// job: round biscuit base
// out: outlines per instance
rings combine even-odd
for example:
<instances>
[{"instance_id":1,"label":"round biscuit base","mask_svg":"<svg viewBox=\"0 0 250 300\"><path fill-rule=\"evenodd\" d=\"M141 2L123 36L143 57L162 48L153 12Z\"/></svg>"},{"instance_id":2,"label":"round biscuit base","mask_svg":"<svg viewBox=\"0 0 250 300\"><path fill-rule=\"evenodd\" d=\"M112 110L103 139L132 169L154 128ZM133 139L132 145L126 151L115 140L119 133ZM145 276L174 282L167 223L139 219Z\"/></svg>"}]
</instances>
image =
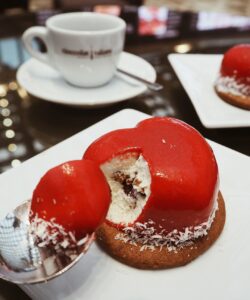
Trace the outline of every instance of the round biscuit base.
<instances>
[{"instance_id":1,"label":"round biscuit base","mask_svg":"<svg viewBox=\"0 0 250 300\"><path fill-rule=\"evenodd\" d=\"M215 84L215 90L217 94L221 99L230 104L247 110L250 110L250 97L246 96L235 95L230 93L222 92L217 89L216 85Z\"/></svg>"},{"instance_id":2,"label":"round biscuit base","mask_svg":"<svg viewBox=\"0 0 250 300\"><path fill-rule=\"evenodd\" d=\"M188 245L178 249L175 251L169 251L166 247L161 249L157 248L154 250L147 249L140 251L142 244L132 245L123 241L114 239L115 237L120 231L104 222L96 232L97 240L98 244L109 254L114 258L123 263L139 269L160 269L176 267L185 265L204 253L217 239L222 231L224 226L226 216L224 200L220 192L218 198L218 209L216 212L215 218L207 235L196 240L192 245Z\"/></svg>"}]
</instances>

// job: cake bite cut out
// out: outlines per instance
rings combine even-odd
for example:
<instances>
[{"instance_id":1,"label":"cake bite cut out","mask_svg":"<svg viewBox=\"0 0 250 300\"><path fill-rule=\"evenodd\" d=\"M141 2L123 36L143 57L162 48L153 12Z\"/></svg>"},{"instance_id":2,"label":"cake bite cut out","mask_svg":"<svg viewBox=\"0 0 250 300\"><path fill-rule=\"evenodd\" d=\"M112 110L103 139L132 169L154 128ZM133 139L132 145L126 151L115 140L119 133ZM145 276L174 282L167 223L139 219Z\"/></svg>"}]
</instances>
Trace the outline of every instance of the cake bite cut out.
<instances>
[{"instance_id":1,"label":"cake bite cut out","mask_svg":"<svg viewBox=\"0 0 250 300\"><path fill-rule=\"evenodd\" d=\"M107 182L102 172L96 163L86 160L76 160L66 162L47 171L41 179L33 192L30 215L31 231L38 247L48 247L57 252L74 249L84 244L88 245L93 240L92 236L96 229L105 219L110 203L110 190Z\"/></svg>"},{"instance_id":2,"label":"cake bite cut out","mask_svg":"<svg viewBox=\"0 0 250 300\"><path fill-rule=\"evenodd\" d=\"M133 152L120 155L101 165L101 168L105 175L110 187L113 201L111 203L106 219L113 223L121 223L127 225L134 222L140 215L144 206L145 205L150 194L151 177L148 165L142 155Z\"/></svg>"}]
</instances>

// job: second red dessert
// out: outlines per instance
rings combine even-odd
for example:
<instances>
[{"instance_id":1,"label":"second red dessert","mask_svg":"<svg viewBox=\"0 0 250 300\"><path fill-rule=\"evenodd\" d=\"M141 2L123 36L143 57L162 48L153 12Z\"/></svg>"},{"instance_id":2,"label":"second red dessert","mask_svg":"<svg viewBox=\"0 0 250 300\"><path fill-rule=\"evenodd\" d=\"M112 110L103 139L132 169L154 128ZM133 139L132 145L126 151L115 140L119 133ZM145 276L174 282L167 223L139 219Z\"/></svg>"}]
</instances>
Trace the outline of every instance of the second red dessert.
<instances>
[{"instance_id":1,"label":"second red dessert","mask_svg":"<svg viewBox=\"0 0 250 300\"><path fill-rule=\"evenodd\" d=\"M246 109L250 109L250 45L246 44L241 44L243 45L238 45L230 49L224 54L220 70L219 76L215 84L215 89L218 95L224 100L229 103L242 108Z\"/></svg>"}]
</instances>

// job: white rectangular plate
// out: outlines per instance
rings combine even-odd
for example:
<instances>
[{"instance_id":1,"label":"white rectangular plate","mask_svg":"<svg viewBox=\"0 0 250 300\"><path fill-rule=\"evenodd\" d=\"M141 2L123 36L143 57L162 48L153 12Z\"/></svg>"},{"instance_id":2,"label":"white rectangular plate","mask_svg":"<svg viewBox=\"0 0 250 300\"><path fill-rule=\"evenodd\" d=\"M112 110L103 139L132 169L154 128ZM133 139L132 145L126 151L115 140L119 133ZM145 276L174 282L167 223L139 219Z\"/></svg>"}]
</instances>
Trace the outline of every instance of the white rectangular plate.
<instances>
[{"instance_id":1,"label":"white rectangular plate","mask_svg":"<svg viewBox=\"0 0 250 300\"><path fill-rule=\"evenodd\" d=\"M250 259L250 238L249 234L250 222L250 158L212 142L210 142L218 161L221 181L221 190L226 201L227 219L223 233L213 246L204 254L186 266L163 271L145 271L132 268L115 261L102 251L94 244L78 264L61 276L47 283L21 286L33 299L42 300L75 300L79 299L98 300L146 300L159 299L184 300L239 299L249 299ZM0 176L1 206L1 216L5 215L12 207L31 197L33 189L44 172L51 167L68 160L80 159L84 151L90 143L101 135L109 131L120 128L133 127L140 121L149 116L133 110L124 110L104 120L25 162L15 169L8 171Z\"/></svg>"},{"instance_id":2,"label":"white rectangular plate","mask_svg":"<svg viewBox=\"0 0 250 300\"><path fill-rule=\"evenodd\" d=\"M208 128L246 127L250 126L250 111L239 108L229 104L219 98L214 89L214 85L219 73L221 61L223 56L221 55L195 54L170 54L168 58L180 81L189 96L200 119L203 125Z\"/></svg>"}]
</instances>

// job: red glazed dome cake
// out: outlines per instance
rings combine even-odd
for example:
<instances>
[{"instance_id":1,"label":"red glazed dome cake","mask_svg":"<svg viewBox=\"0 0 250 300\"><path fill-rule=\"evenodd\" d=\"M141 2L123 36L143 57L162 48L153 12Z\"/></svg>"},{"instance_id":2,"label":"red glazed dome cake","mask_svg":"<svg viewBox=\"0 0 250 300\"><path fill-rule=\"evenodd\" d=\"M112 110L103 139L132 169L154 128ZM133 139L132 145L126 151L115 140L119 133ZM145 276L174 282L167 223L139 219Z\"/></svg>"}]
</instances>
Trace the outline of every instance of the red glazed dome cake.
<instances>
[{"instance_id":1,"label":"red glazed dome cake","mask_svg":"<svg viewBox=\"0 0 250 300\"><path fill-rule=\"evenodd\" d=\"M224 55L221 66L219 76L215 84L215 89L220 98L229 103L244 109L250 109L250 45L246 44L238 45L228 50Z\"/></svg>"},{"instance_id":2,"label":"red glazed dome cake","mask_svg":"<svg viewBox=\"0 0 250 300\"><path fill-rule=\"evenodd\" d=\"M103 136L90 145L84 155L84 159L93 160L100 166L110 187L112 198L105 222L96 231L98 242L109 254L124 263L138 268L149 269L159 269L184 265L196 258L211 246L221 233L225 220L225 208L222 196L218 190L219 180L217 163L210 147L202 136L193 128L181 121L171 118L151 118L139 123L135 128L116 130Z\"/></svg>"}]
</instances>

